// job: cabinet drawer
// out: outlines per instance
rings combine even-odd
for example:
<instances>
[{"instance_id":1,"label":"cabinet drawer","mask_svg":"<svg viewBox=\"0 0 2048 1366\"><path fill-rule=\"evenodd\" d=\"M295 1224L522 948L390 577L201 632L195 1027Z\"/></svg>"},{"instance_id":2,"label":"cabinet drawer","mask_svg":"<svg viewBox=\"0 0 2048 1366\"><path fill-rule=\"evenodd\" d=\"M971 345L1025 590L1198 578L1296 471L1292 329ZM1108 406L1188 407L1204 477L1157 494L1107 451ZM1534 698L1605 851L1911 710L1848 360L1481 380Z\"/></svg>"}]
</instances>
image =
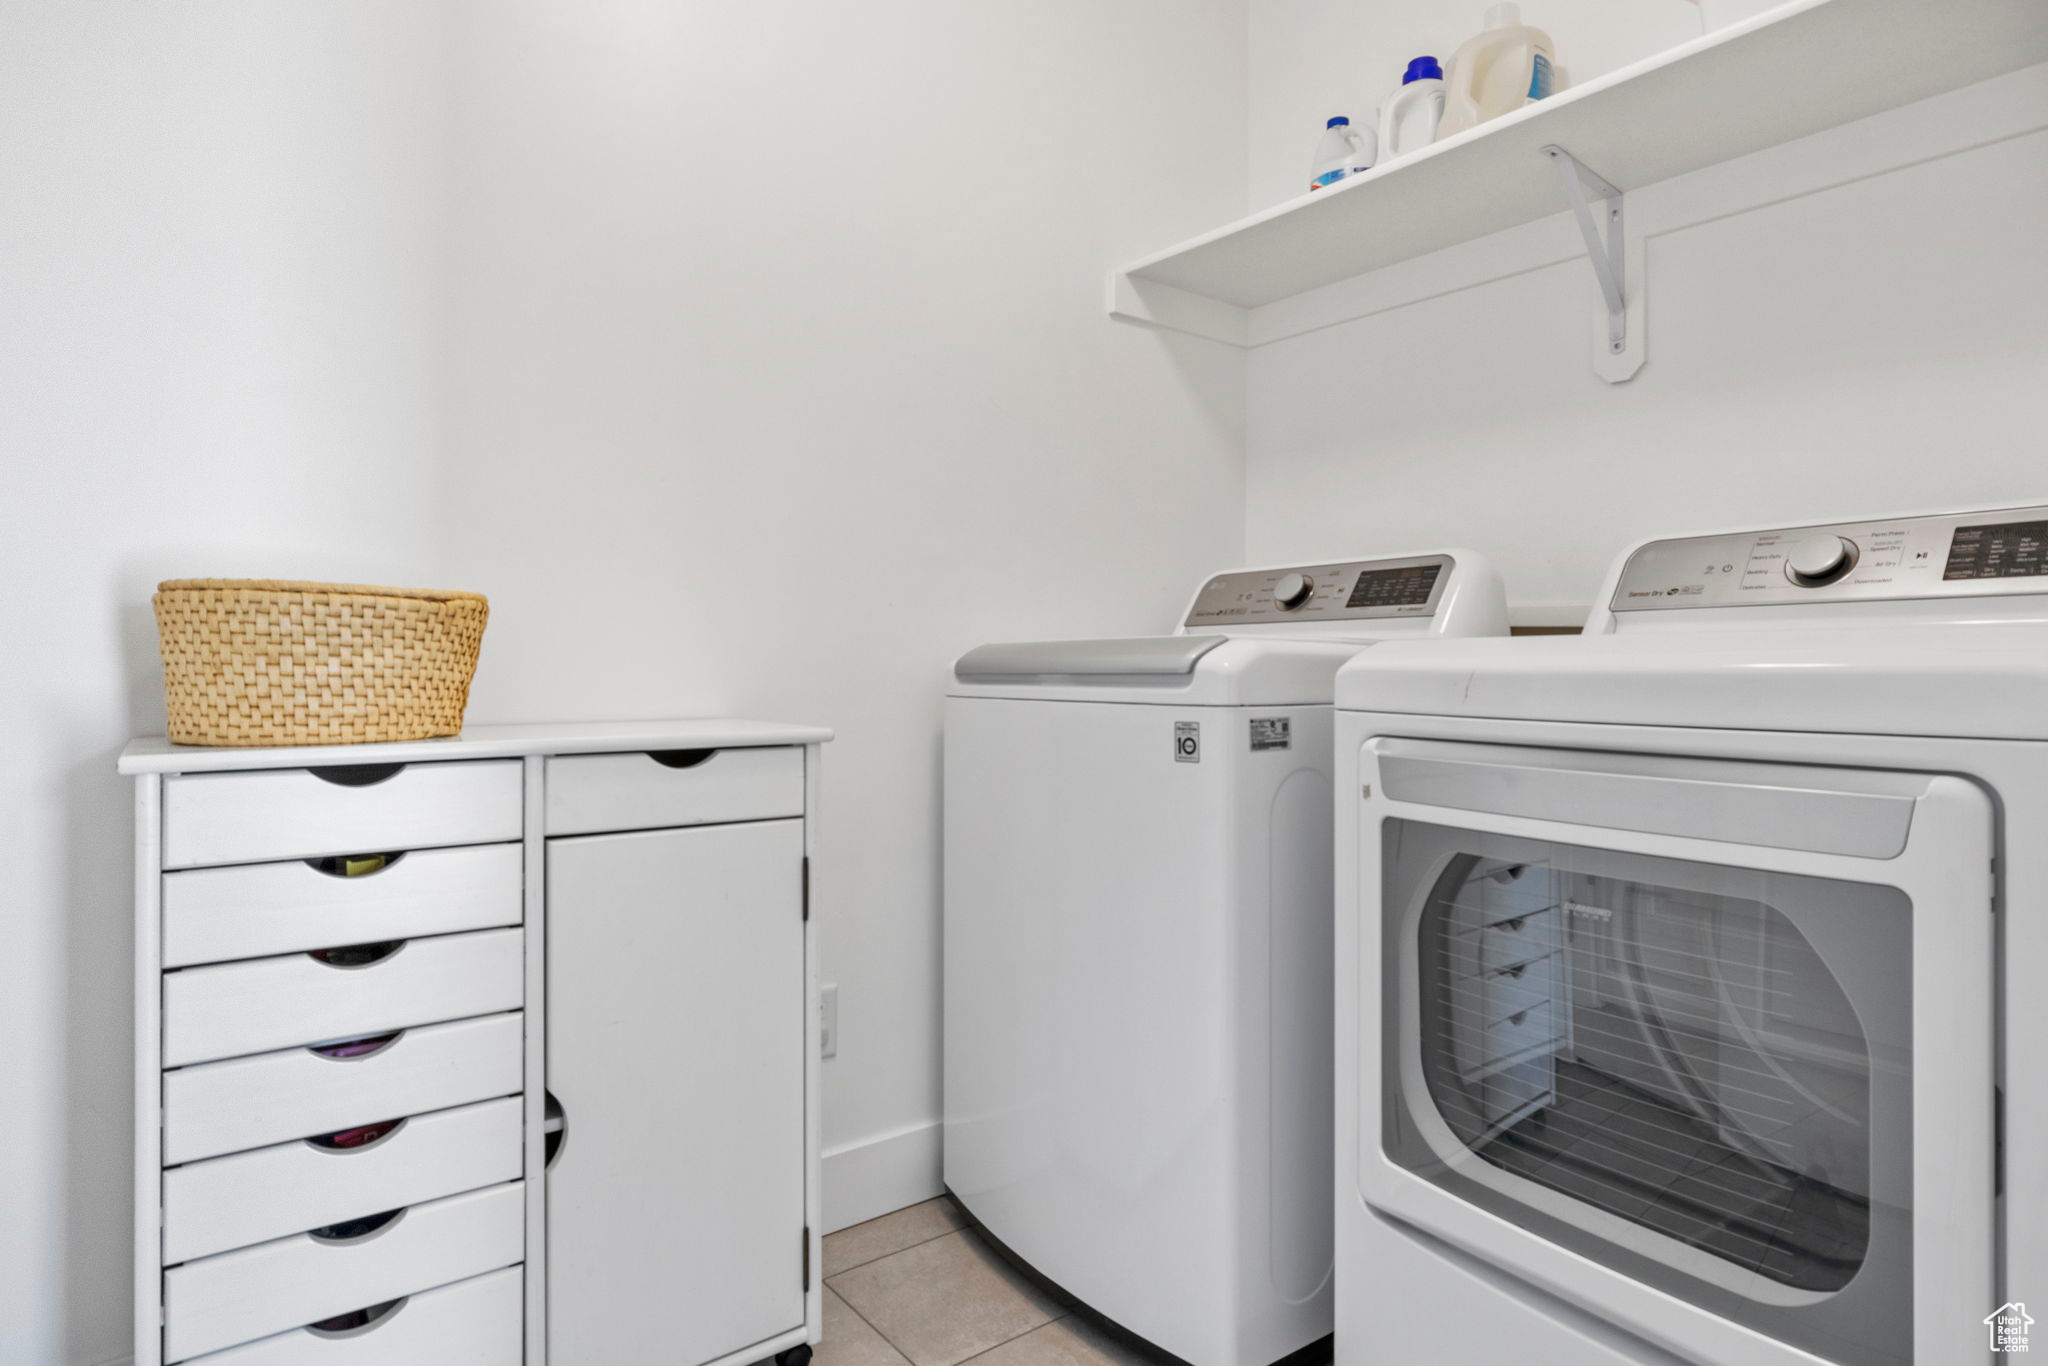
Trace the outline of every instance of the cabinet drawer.
<instances>
[{"instance_id":1,"label":"cabinet drawer","mask_svg":"<svg viewBox=\"0 0 2048 1366\"><path fill-rule=\"evenodd\" d=\"M1497 921L1482 928L1455 935L1451 950L1451 971L1458 978L1497 973L1548 956L1558 947L1556 932L1557 911L1552 909Z\"/></svg>"},{"instance_id":2,"label":"cabinet drawer","mask_svg":"<svg viewBox=\"0 0 2048 1366\"><path fill-rule=\"evenodd\" d=\"M1531 915L1556 905L1552 871L1544 865L1488 861L1482 863L1457 891L1448 909L1451 928L1457 931L1474 930L1501 920Z\"/></svg>"},{"instance_id":3,"label":"cabinet drawer","mask_svg":"<svg viewBox=\"0 0 2048 1366\"><path fill-rule=\"evenodd\" d=\"M1493 1024L1508 1016L1554 1001L1560 988L1559 965L1555 952L1551 956L1532 962L1518 964L1465 982L1466 994L1477 1004L1482 1024Z\"/></svg>"},{"instance_id":4,"label":"cabinet drawer","mask_svg":"<svg viewBox=\"0 0 2048 1366\"><path fill-rule=\"evenodd\" d=\"M671 752L659 756L640 753L556 757L546 760L545 833L555 835L648 829L801 816L804 802L803 750L794 746Z\"/></svg>"},{"instance_id":5,"label":"cabinet drawer","mask_svg":"<svg viewBox=\"0 0 2048 1366\"><path fill-rule=\"evenodd\" d=\"M385 955L356 965L342 965L305 953L192 968L166 973L163 985L163 1054L166 1067L183 1065L520 1008L524 989L523 929L509 928L395 941L361 949Z\"/></svg>"},{"instance_id":6,"label":"cabinet drawer","mask_svg":"<svg viewBox=\"0 0 2048 1366\"><path fill-rule=\"evenodd\" d=\"M194 1366L521 1366L523 1346L523 1278L519 1267L509 1267L399 1300L366 1326L326 1332L313 1328L301 1328L191 1360Z\"/></svg>"},{"instance_id":7,"label":"cabinet drawer","mask_svg":"<svg viewBox=\"0 0 2048 1366\"><path fill-rule=\"evenodd\" d=\"M166 869L516 840L522 835L522 766L519 759L178 775L164 782L163 858Z\"/></svg>"},{"instance_id":8,"label":"cabinet drawer","mask_svg":"<svg viewBox=\"0 0 2048 1366\"><path fill-rule=\"evenodd\" d=\"M164 1272L166 1359L173 1361L235 1345L415 1293L430 1290L520 1262L524 1243L524 1189L518 1181L409 1207L376 1230L333 1243L303 1234L187 1263Z\"/></svg>"},{"instance_id":9,"label":"cabinet drawer","mask_svg":"<svg viewBox=\"0 0 2048 1366\"><path fill-rule=\"evenodd\" d=\"M520 845L514 843L405 852L372 873L355 877L330 874L299 860L168 873L163 877L163 963L166 968L249 958L348 944L518 924L523 921L523 874Z\"/></svg>"},{"instance_id":10,"label":"cabinet drawer","mask_svg":"<svg viewBox=\"0 0 2048 1366\"><path fill-rule=\"evenodd\" d=\"M350 1058L335 1058L301 1048L181 1068L164 1074L163 1156L171 1165L516 1093L523 1085L523 1017L518 1012L406 1030L376 1052Z\"/></svg>"},{"instance_id":11,"label":"cabinet drawer","mask_svg":"<svg viewBox=\"0 0 2048 1366\"><path fill-rule=\"evenodd\" d=\"M1553 1008L1548 1001L1506 1017L1486 1028L1481 1036L1479 1066L1494 1067L1503 1061L1554 1043L1557 1036Z\"/></svg>"},{"instance_id":12,"label":"cabinet drawer","mask_svg":"<svg viewBox=\"0 0 2048 1366\"><path fill-rule=\"evenodd\" d=\"M403 1119L398 1128L361 1147L328 1147L305 1139L169 1169L163 1177L164 1262L173 1264L436 1198L516 1179L521 1175L523 1146L522 1099L510 1097Z\"/></svg>"}]
</instances>

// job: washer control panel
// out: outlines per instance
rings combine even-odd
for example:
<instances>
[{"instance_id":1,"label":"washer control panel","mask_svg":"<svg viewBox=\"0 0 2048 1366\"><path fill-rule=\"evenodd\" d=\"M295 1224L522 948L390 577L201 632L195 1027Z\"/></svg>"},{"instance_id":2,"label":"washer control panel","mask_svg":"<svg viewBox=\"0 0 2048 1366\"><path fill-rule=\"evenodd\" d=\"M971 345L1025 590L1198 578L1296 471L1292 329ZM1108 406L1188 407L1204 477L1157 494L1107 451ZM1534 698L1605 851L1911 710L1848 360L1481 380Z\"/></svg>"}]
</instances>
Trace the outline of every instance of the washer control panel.
<instances>
[{"instance_id":1,"label":"washer control panel","mask_svg":"<svg viewBox=\"0 0 2048 1366\"><path fill-rule=\"evenodd\" d=\"M1653 542L1635 551L1622 571L1610 607L1617 612L1835 601L1862 601L2048 593L2048 506L1696 537Z\"/></svg>"},{"instance_id":2,"label":"washer control panel","mask_svg":"<svg viewBox=\"0 0 2048 1366\"><path fill-rule=\"evenodd\" d=\"M1201 590L1184 624L1188 628L1433 616L1454 570L1451 556L1438 555L1385 560L1324 563L1280 569L1241 571L1215 576Z\"/></svg>"}]
</instances>

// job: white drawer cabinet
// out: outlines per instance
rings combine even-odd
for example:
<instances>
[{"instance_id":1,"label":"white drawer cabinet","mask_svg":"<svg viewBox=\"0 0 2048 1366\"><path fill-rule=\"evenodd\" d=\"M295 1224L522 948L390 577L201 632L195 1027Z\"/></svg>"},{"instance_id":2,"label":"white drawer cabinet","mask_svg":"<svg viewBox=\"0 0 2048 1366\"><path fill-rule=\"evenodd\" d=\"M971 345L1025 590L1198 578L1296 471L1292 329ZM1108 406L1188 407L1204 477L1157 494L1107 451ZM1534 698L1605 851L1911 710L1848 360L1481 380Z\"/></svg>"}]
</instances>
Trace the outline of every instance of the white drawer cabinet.
<instances>
[{"instance_id":1,"label":"white drawer cabinet","mask_svg":"<svg viewBox=\"0 0 2048 1366\"><path fill-rule=\"evenodd\" d=\"M1446 950L1443 1019L1461 1078L1478 1086L1481 1122L1491 1130L1506 1126L1554 1099L1555 1056L1567 1040L1569 984L1563 955L1559 879L1548 866L1487 861L1472 868L1453 901Z\"/></svg>"},{"instance_id":2,"label":"white drawer cabinet","mask_svg":"<svg viewBox=\"0 0 2048 1366\"><path fill-rule=\"evenodd\" d=\"M810 894L819 748L829 731L743 721L472 729L454 740L319 749L215 750L137 741L121 760L137 783L136 1366L533 1366L658 1359L680 1366L740 1366L777 1354L792 1366L821 1332L815 964Z\"/></svg>"}]
</instances>

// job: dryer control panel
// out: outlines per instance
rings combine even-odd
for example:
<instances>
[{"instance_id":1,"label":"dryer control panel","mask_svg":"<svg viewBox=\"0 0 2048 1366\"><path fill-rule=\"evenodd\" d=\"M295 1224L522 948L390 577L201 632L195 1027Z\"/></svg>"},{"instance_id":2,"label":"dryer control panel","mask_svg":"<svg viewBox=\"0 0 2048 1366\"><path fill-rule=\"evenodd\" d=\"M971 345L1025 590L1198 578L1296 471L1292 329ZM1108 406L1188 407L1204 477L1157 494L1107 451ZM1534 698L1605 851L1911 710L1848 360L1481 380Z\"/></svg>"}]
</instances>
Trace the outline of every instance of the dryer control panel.
<instances>
[{"instance_id":1,"label":"dryer control panel","mask_svg":"<svg viewBox=\"0 0 2048 1366\"><path fill-rule=\"evenodd\" d=\"M1785 604L1822 601L1867 601L2048 593L2048 506L1994 511L1779 529L1657 541L1637 549L1620 574L1610 608L1616 612Z\"/></svg>"},{"instance_id":2,"label":"dryer control panel","mask_svg":"<svg viewBox=\"0 0 2048 1366\"><path fill-rule=\"evenodd\" d=\"M1347 621L1366 619L1433 616L1453 573L1455 562L1450 555L1437 555L1384 560L1337 562L1276 569L1239 571L1216 576L1201 588L1183 626L1217 628L1266 624Z\"/></svg>"}]
</instances>

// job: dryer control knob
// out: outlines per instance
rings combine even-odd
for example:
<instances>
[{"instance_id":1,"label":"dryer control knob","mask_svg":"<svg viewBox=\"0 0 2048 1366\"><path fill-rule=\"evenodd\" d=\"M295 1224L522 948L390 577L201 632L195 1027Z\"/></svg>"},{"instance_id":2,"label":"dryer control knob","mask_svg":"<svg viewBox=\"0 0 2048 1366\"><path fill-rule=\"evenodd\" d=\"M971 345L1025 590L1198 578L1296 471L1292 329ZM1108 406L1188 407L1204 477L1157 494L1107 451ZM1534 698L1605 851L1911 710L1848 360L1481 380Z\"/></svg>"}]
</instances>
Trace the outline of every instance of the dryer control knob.
<instances>
[{"instance_id":1,"label":"dryer control knob","mask_svg":"<svg viewBox=\"0 0 2048 1366\"><path fill-rule=\"evenodd\" d=\"M1283 610L1293 611L1307 603L1313 595L1314 583L1310 577L1297 573L1288 573L1279 579L1273 591L1274 602Z\"/></svg>"},{"instance_id":2,"label":"dryer control knob","mask_svg":"<svg viewBox=\"0 0 2048 1366\"><path fill-rule=\"evenodd\" d=\"M1809 586L1830 582L1851 566L1856 552L1854 543L1838 535L1826 534L1804 538L1792 546L1787 555L1787 575L1796 583Z\"/></svg>"}]
</instances>

